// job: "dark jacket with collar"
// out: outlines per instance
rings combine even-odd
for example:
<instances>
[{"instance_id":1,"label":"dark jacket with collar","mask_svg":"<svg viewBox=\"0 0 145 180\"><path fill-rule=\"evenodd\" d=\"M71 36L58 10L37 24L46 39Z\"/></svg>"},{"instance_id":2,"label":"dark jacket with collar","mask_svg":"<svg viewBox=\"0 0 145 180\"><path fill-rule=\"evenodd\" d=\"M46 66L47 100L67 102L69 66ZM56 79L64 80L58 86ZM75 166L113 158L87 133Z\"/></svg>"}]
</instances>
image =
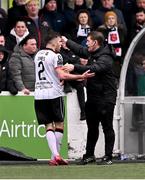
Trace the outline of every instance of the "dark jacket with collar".
<instances>
[{"instance_id":1,"label":"dark jacket with collar","mask_svg":"<svg viewBox=\"0 0 145 180\"><path fill-rule=\"evenodd\" d=\"M87 80L87 101L91 102L104 103L106 102L115 104L116 100L117 91L116 84L116 79L113 70L113 60L114 56L108 47L109 46L101 47L94 52L91 53L86 50L88 49L81 46L70 40L67 41L67 46L72 50L78 55L81 57L88 58L88 65L84 66L77 64L74 66L74 70L79 72L82 73L86 71L86 70L90 70L90 71L95 73L95 76Z\"/></svg>"},{"instance_id":2,"label":"dark jacket with collar","mask_svg":"<svg viewBox=\"0 0 145 180\"><path fill-rule=\"evenodd\" d=\"M13 0L12 7L8 9L8 23L7 25L9 33L10 31L10 30L14 27L17 20L22 19L20 18L27 15L27 12L25 8L25 5L17 5L16 1L14 0Z\"/></svg>"},{"instance_id":3,"label":"dark jacket with collar","mask_svg":"<svg viewBox=\"0 0 145 180\"><path fill-rule=\"evenodd\" d=\"M132 28L130 35L131 34L130 44L131 42L136 35L144 28L145 28L145 23L143 24L138 24L136 23Z\"/></svg>"},{"instance_id":4,"label":"dark jacket with collar","mask_svg":"<svg viewBox=\"0 0 145 180\"><path fill-rule=\"evenodd\" d=\"M0 47L0 52L4 52L4 57L2 61L0 61L0 92L3 91L8 91L12 94L14 95L17 94L18 90L17 90L13 80L12 79L11 75L9 71L8 58L9 60L9 54L5 47L1 46Z\"/></svg>"},{"instance_id":5,"label":"dark jacket with collar","mask_svg":"<svg viewBox=\"0 0 145 180\"><path fill-rule=\"evenodd\" d=\"M36 38L38 49L40 49L44 48L44 44L43 44L45 40L45 38L50 31L52 29L49 27L38 17L38 26L36 26L36 24L34 20L28 16L25 16L22 18L25 22L27 27L30 34Z\"/></svg>"},{"instance_id":6,"label":"dark jacket with collar","mask_svg":"<svg viewBox=\"0 0 145 180\"><path fill-rule=\"evenodd\" d=\"M5 10L1 8L0 9L0 34L8 35L7 34L7 15Z\"/></svg>"},{"instance_id":7,"label":"dark jacket with collar","mask_svg":"<svg viewBox=\"0 0 145 180\"><path fill-rule=\"evenodd\" d=\"M61 33L59 34L63 34L65 32L66 28L66 24L64 16L60 13L56 11L51 11L53 12L46 10L44 7L41 11L40 9L39 15L40 19L41 19L42 23L46 23L48 27L49 27L55 31Z\"/></svg>"}]
</instances>

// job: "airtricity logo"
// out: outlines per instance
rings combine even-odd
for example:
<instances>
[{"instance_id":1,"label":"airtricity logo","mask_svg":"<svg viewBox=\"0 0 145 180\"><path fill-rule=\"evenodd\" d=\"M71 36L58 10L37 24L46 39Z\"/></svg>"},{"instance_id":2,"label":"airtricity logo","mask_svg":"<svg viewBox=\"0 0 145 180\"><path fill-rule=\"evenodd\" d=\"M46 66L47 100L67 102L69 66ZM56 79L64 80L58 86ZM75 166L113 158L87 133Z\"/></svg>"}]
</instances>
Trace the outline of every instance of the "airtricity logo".
<instances>
[{"instance_id":1,"label":"airtricity logo","mask_svg":"<svg viewBox=\"0 0 145 180\"><path fill-rule=\"evenodd\" d=\"M36 138L34 137L38 138L37 137L43 138L45 137L45 133L44 130L45 126L43 125L38 125L36 120L34 120L30 123L32 124L27 124L23 121L22 120L19 124L17 123L13 120L9 121L5 120L1 121L0 122L0 137L5 136L9 137L10 138L16 138L21 136L25 138L33 137Z\"/></svg>"}]
</instances>

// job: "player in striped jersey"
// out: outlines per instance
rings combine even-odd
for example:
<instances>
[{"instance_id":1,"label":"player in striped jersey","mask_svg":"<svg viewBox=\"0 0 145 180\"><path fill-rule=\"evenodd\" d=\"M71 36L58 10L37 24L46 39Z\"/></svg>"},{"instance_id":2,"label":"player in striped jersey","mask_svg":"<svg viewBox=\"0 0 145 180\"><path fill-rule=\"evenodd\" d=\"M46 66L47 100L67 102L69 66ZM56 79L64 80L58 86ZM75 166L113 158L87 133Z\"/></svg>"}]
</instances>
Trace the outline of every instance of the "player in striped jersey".
<instances>
[{"instance_id":1,"label":"player in striped jersey","mask_svg":"<svg viewBox=\"0 0 145 180\"><path fill-rule=\"evenodd\" d=\"M64 129L64 118L63 89L62 81L65 80L85 79L94 76L94 73L90 73L87 71L81 75L77 75L68 73L63 70L63 61L62 57L59 53L60 50L62 45L61 37L58 33L54 32L52 32L49 36L45 38L46 42L46 48L42 50L38 51L38 52L35 57L35 72L36 76L35 89L35 110L38 121L38 124L45 124L46 130L46 138L48 142L48 145L52 154L51 160L49 162L50 165L66 165L69 163L60 157L60 147Z\"/></svg>"}]
</instances>

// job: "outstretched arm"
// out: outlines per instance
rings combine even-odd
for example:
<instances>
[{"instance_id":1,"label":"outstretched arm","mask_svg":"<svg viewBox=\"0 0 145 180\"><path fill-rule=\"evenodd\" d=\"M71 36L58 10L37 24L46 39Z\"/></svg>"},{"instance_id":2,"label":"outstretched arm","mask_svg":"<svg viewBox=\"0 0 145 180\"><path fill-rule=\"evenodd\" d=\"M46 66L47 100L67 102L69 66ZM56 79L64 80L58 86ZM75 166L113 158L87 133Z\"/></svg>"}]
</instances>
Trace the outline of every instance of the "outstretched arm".
<instances>
[{"instance_id":1,"label":"outstretched arm","mask_svg":"<svg viewBox=\"0 0 145 180\"><path fill-rule=\"evenodd\" d=\"M93 77L95 74L96 73L90 73L90 70L88 70L82 74L71 74L63 70L63 68L59 67L60 68L56 68L56 72L57 72L60 79L63 80L75 80L82 79L82 80Z\"/></svg>"},{"instance_id":2,"label":"outstretched arm","mask_svg":"<svg viewBox=\"0 0 145 180\"><path fill-rule=\"evenodd\" d=\"M65 45L70 49L77 55L82 58L88 58L89 54L87 48L80 45L81 44L76 43L73 41L69 39L68 39L64 36L62 36L62 42L67 44Z\"/></svg>"}]
</instances>

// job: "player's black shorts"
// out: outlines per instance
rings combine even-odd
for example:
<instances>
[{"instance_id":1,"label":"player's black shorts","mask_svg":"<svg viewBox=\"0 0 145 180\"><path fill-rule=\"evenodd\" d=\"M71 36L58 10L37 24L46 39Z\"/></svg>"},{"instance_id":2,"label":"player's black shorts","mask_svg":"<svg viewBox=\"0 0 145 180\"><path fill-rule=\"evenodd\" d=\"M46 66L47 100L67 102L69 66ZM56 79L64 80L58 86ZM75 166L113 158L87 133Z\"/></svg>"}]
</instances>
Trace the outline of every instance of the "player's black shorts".
<instances>
[{"instance_id":1,"label":"player's black shorts","mask_svg":"<svg viewBox=\"0 0 145 180\"><path fill-rule=\"evenodd\" d=\"M34 103L36 115L38 122L38 124L46 124L44 125L54 122L63 122L64 120L64 104L63 97L58 97L58 98L46 100L35 100Z\"/></svg>"}]
</instances>

